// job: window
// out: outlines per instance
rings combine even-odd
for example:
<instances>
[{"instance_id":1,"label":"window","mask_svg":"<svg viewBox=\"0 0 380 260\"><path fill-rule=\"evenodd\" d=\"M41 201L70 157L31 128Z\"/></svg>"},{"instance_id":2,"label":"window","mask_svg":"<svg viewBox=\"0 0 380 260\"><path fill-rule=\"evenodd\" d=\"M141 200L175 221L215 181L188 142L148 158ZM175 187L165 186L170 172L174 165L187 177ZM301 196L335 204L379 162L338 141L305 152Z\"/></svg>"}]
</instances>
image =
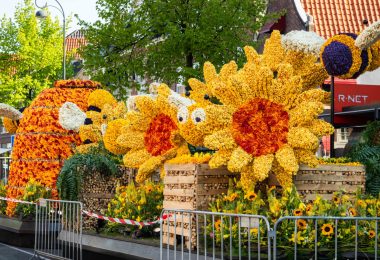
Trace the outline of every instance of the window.
<instances>
[{"instance_id":1,"label":"window","mask_svg":"<svg viewBox=\"0 0 380 260\"><path fill-rule=\"evenodd\" d=\"M340 128L339 135L340 133L340 140L343 141L348 141L349 133L349 128Z\"/></svg>"}]
</instances>

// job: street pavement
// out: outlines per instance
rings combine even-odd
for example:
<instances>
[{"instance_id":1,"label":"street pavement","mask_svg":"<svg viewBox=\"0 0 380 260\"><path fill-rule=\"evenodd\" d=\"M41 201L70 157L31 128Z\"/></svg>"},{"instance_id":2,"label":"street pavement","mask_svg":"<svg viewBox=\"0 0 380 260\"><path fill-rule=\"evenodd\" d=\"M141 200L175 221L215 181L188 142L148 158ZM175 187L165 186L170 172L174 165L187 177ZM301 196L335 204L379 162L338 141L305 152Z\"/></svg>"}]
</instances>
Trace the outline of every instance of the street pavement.
<instances>
[{"instance_id":1,"label":"street pavement","mask_svg":"<svg viewBox=\"0 0 380 260\"><path fill-rule=\"evenodd\" d=\"M19 248L0 243L0 260L26 260L30 259L33 255L33 249L27 248Z\"/></svg>"}]
</instances>

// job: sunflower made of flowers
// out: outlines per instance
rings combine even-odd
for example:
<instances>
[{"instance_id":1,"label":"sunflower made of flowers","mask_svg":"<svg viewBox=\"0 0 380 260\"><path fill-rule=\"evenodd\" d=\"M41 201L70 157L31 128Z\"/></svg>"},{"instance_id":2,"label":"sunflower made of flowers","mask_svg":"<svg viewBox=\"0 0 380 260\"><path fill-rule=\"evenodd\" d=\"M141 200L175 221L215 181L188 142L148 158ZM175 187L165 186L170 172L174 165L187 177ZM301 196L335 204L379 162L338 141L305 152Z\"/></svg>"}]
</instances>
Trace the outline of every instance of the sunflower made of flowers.
<instances>
[{"instance_id":1,"label":"sunflower made of flowers","mask_svg":"<svg viewBox=\"0 0 380 260\"><path fill-rule=\"evenodd\" d=\"M136 109L128 112L126 118L128 124L121 129L121 133L116 142L121 146L132 149L123 157L124 164L128 167L139 168L138 173L136 177L136 181L141 183L147 179L151 173L160 168L164 162L177 156L188 152L187 144L179 134L177 123L175 119L177 112L175 108L170 105L166 97L159 95L155 97L146 96L139 96L134 98ZM169 88L165 85L160 85L159 89L169 91Z\"/></svg>"},{"instance_id":2,"label":"sunflower made of flowers","mask_svg":"<svg viewBox=\"0 0 380 260\"><path fill-rule=\"evenodd\" d=\"M325 94L322 90L317 92L313 89L305 90L300 76L295 74L292 65L285 63L279 64L274 72L266 63L249 62L239 71L234 61L223 66L219 75L214 68L214 75L208 77L213 77L211 89L222 105L211 104L204 108L204 118L197 126L199 130L207 134L204 140L205 146L217 151L209 163L213 169L225 165L233 172L240 172L243 188L250 191L256 183L264 180L271 170L276 174L278 180L282 186L289 186L292 182L292 175L298 171L299 163L306 163L310 165L316 165L315 151L318 146L318 137L333 133L333 127L326 122L318 119L318 115L323 112L323 101ZM246 54L249 60L253 61L252 49L246 48Z\"/></svg>"}]
</instances>

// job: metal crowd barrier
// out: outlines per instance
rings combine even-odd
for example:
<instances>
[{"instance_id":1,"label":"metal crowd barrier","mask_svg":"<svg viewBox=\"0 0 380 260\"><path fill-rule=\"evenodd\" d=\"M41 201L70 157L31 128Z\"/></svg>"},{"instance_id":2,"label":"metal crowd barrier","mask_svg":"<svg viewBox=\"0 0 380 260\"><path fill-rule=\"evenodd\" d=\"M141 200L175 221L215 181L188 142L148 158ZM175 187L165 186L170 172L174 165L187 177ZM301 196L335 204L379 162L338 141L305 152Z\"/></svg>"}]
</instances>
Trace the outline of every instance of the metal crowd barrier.
<instances>
[{"instance_id":1,"label":"metal crowd barrier","mask_svg":"<svg viewBox=\"0 0 380 260\"><path fill-rule=\"evenodd\" d=\"M270 226L266 217L257 215L230 214L200 211L178 210L164 210L161 217L168 216L160 223L160 259L198 259L201 257L204 259L271 259L271 251Z\"/></svg>"},{"instance_id":2,"label":"metal crowd barrier","mask_svg":"<svg viewBox=\"0 0 380 260\"><path fill-rule=\"evenodd\" d=\"M328 247L324 249L330 250L329 259L378 259L378 225L379 217L343 217L321 216L288 216L278 219L274 226L273 237L273 253L274 259L277 259L278 253L280 247L278 239L286 235L280 232L282 223L289 224L290 221L294 228L294 232L292 235L294 239L294 247L292 251L290 248L286 249L293 252L293 259L305 259L305 253L300 252L299 238L297 238L299 229L296 221L303 220L309 222L308 225L310 225L311 231L315 233L313 241L308 241L313 244L312 252L313 256L309 255L307 259L317 259L325 257L319 255L320 247L321 228L323 227L323 224L327 224L334 230L329 230L331 240L331 244L334 244L333 247ZM349 255L342 255L339 249L339 244L347 241L338 240L339 234L341 231L339 226L350 222L354 223L355 228L354 233L355 237L352 246L352 252L348 253L345 253ZM373 241L373 252L360 252L359 247L360 243L365 243L369 241L360 241L359 238L358 233L360 229L366 225L370 225L374 226Z\"/></svg>"},{"instance_id":3,"label":"metal crowd barrier","mask_svg":"<svg viewBox=\"0 0 380 260\"><path fill-rule=\"evenodd\" d=\"M82 260L82 203L71 201L64 201L45 199L40 199L36 206L35 242L34 255L33 257L46 257L50 259L61 259Z\"/></svg>"}]
</instances>

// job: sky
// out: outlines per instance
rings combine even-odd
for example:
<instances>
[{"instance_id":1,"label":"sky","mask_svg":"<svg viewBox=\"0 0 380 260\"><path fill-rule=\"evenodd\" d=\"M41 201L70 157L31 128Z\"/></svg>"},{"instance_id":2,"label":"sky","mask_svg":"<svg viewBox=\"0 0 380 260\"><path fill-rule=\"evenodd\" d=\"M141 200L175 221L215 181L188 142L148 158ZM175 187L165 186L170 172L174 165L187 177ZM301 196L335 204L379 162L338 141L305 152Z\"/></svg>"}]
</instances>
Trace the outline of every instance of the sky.
<instances>
[{"instance_id":1,"label":"sky","mask_svg":"<svg viewBox=\"0 0 380 260\"><path fill-rule=\"evenodd\" d=\"M98 18L96 10L96 0L58 0L62 6L65 12L66 16L72 15L73 17L72 23L70 24L70 28L67 33L68 34L76 29L79 29L79 26L77 24L78 20L74 16L74 14L78 14L79 17L84 20L90 22L95 22ZM16 7L18 3L22 3L24 0L0 0L0 17L3 17L4 13L8 17L13 17L14 12ZM37 0L38 5L43 6L46 2L50 5L57 5L56 0ZM58 11L53 8L49 8L49 11L54 15L52 16L57 16L60 21L62 21L62 15Z\"/></svg>"}]
</instances>

